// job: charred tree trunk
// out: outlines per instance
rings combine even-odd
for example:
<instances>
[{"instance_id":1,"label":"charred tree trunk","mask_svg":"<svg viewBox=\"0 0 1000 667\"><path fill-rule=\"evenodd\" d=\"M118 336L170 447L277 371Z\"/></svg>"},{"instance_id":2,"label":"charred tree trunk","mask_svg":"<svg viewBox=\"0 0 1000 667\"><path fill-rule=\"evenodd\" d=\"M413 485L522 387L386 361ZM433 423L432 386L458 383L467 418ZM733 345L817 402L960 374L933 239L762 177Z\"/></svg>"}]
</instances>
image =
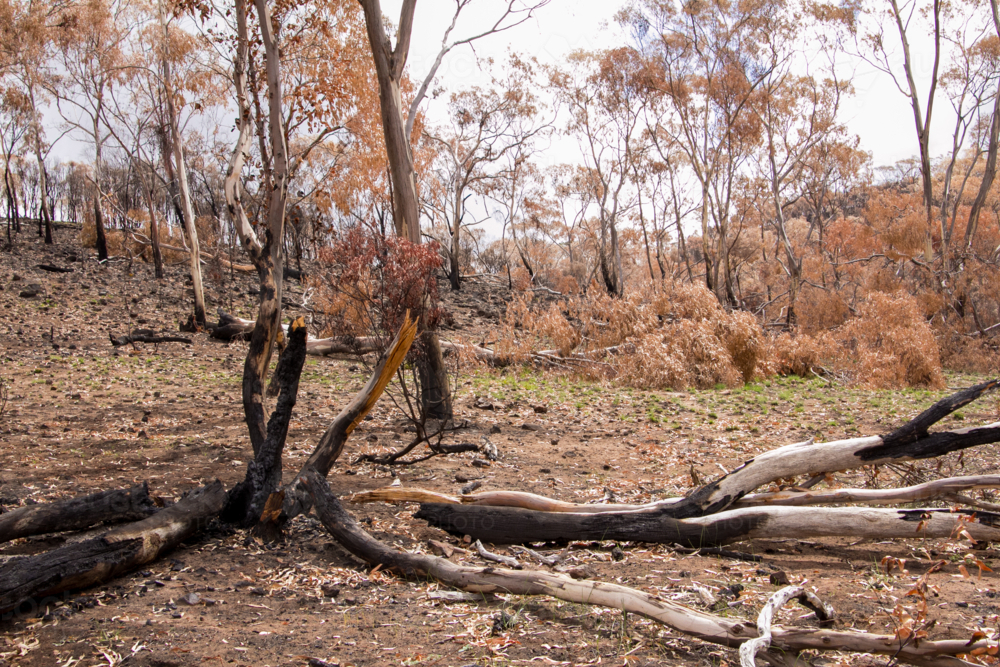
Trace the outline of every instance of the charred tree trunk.
<instances>
[{"instance_id":1,"label":"charred tree trunk","mask_svg":"<svg viewBox=\"0 0 1000 667\"><path fill-rule=\"evenodd\" d=\"M426 330L420 334L421 348L421 355L417 362L421 388L422 416L443 421L451 420L453 416L452 398L441 344L436 331Z\"/></svg>"},{"instance_id":2,"label":"charred tree trunk","mask_svg":"<svg viewBox=\"0 0 1000 667\"><path fill-rule=\"evenodd\" d=\"M266 427L266 438L255 453L254 460L248 464L245 479L230 491L223 518L229 522L242 526L252 526L259 521L268 497L279 489L282 472L282 454L293 409L295 405L299 380L306 355L306 326L303 318L298 318L290 327L289 341L278 361L273 377L280 389L275 409ZM262 425L255 425L255 430L262 430Z\"/></svg>"}]
</instances>

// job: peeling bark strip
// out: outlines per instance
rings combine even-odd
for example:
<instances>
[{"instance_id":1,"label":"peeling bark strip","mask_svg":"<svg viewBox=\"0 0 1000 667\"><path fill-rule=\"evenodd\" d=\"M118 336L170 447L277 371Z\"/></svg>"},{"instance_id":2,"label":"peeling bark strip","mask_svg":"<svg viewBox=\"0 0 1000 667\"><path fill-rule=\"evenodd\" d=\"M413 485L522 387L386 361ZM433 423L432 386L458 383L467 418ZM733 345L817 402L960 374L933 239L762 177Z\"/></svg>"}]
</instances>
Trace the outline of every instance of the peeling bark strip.
<instances>
[{"instance_id":1,"label":"peeling bark strip","mask_svg":"<svg viewBox=\"0 0 1000 667\"><path fill-rule=\"evenodd\" d=\"M65 546L39 555L12 559L0 567L0 612L24 610L29 601L98 584L121 575L130 570L152 561L207 525L221 511L226 495L219 480L192 492L178 503L143 520L110 531L99 537ZM39 608L31 603L30 610Z\"/></svg>"},{"instance_id":2,"label":"peeling bark strip","mask_svg":"<svg viewBox=\"0 0 1000 667\"><path fill-rule=\"evenodd\" d=\"M22 507L0 514L0 543L32 535L84 529L102 522L137 521L155 513L157 509L149 495L148 484L144 482L129 489L110 490L56 502Z\"/></svg>"},{"instance_id":3,"label":"peeling bark strip","mask_svg":"<svg viewBox=\"0 0 1000 667\"><path fill-rule=\"evenodd\" d=\"M430 577L442 583L473 593L504 593L518 595L547 595L569 602L607 607L641 615L683 634L716 644L734 647L757 637L757 630L746 622L716 616L621 585L585 580L575 580L568 576L540 571L518 571L457 565L445 559L427 555L415 555L389 548L365 532L331 492L324 479L315 472L309 472L299 481L311 494L318 517L337 542L353 555L373 566L378 565L409 578L424 580ZM901 662L928 667L943 667L971 664L951 657L990 647L986 640L970 642L964 640L924 641L906 643L894 636L805 628L785 628L778 626L772 628L771 646L777 650L794 654L809 649L891 655Z\"/></svg>"},{"instance_id":4,"label":"peeling bark strip","mask_svg":"<svg viewBox=\"0 0 1000 667\"><path fill-rule=\"evenodd\" d=\"M905 510L861 508L764 507L730 510L703 517L675 519L656 510L586 514L539 512L515 508L436 504L423 504L414 516L450 533L497 544L584 540L609 540L677 544L691 548L712 547L755 538L804 538L821 537L888 538L955 538L963 527L975 540L1000 541L1000 515L980 512L927 509Z\"/></svg>"}]
</instances>

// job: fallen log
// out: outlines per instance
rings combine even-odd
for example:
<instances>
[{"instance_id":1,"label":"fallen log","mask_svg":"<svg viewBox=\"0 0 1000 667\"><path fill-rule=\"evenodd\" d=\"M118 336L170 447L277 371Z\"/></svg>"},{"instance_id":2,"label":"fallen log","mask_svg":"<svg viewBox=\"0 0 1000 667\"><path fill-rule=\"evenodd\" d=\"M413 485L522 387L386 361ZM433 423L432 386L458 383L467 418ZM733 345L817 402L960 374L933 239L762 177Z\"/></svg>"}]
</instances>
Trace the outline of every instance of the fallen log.
<instances>
[{"instance_id":1,"label":"fallen log","mask_svg":"<svg viewBox=\"0 0 1000 667\"><path fill-rule=\"evenodd\" d=\"M218 255L214 255L203 250L200 254L200 260L201 264L208 264L213 261L218 263L225 268L244 273L254 273L257 269L252 265L232 262ZM161 242L159 245L159 249L190 255L190 249L165 244ZM133 232L131 235L134 241L140 244L149 247L153 246L150 239L144 235ZM142 239L137 237L142 235Z\"/></svg>"},{"instance_id":2,"label":"fallen log","mask_svg":"<svg viewBox=\"0 0 1000 667\"><path fill-rule=\"evenodd\" d=\"M138 343L157 344L174 342L191 345L193 341L189 338L164 334L157 334L151 330L145 329L138 329L127 335L116 337L112 334L109 334L110 340L113 346L118 347L130 344Z\"/></svg>"},{"instance_id":3,"label":"fallen log","mask_svg":"<svg viewBox=\"0 0 1000 667\"><path fill-rule=\"evenodd\" d=\"M314 356L328 356L334 354L362 355L379 351L379 341L374 337L361 337L345 336L331 337L319 339L309 335L306 341L306 354ZM210 337L221 340L243 339L249 337L255 326L255 321L235 316L220 309L218 313L220 318L218 324L210 328ZM282 328L286 336L288 335L288 325L284 324Z\"/></svg>"},{"instance_id":4,"label":"fallen log","mask_svg":"<svg viewBox=\"0 0 1000 667\"><path fill-rule=\"evenodd\" d=\"M159 510L149 495L148 484L144 482L129 489L110 490L50 503L23 506L0 514L0 542L5 542L27 536L84 529L100 523L117 523L143 519Z\"/></svg>"},{"instance_id":5,"label":"fallen log","mask_svg":"<svg viewBox=\"0 0 1000 667\"><path fill-rule=\"evenodd\" d=\"M764 453L717 480L700 487L679 500L663 501L641 509L643 516L667 519L682 519L715 515L730 508L758 487L780 479L857 468L862 466L932 458L948 453L1000 441L1000 422L950 431L929 433L929 427L952 412L1000 386L1000 380L993 380L962 391L939 401L905 425L885 436L872 436L822 443L813 440L789 445ZM497 508L456 505L439 505L423 514L444 528L462 530L461 525L476 525L481 529L501 518ZM616 514L623 516L636 514L635 507L621 511L601 512L602 521L590 521L590 526L598 532L577 531L580 536L570 539L604 539L603 527L612 523ZM491 533L488 541L502 540L506 543L519 543L528 539L518 535L518 525L507 524ZM530 521L525 517L518 519L522 524L531 523L558 526L565 522L555 517L539 516ZM668 528L656 534L670 535L672 529ZM678 528L678 536L683 538L684 531ZM446 516L455 512L453 519Z\"/></svg>"},{"instance_id":6,"label":"fallen log","mask_svg":"<svg viewBox=\"0 0 1000 667\"><path fill-rule=\"evenodd\" d=\"M963 529L977 541L1000 541L1000 514L932 508L905 510L866 508L762 507L728 510L701 517L673 518L658 510L588 514L541 512L515 508L424 503L414 517L457 536L465 536L496 544L521 544L529 542L563 542L577 540L610 540L676 544L690 548L713 547L756 538L811 538L815 537L894 538L955 538Z\"/></svg>"},{"instance_id":7,"label":"fallen log","mask_svg":"<svg viewBox=\"0 0 1000 667\"><path fill-rule=\"evenodd\" d=\"M206 526L220 511L227 497L219 480L192 492L179 502L143 520L114 529L96 538L70 544L39 555L11 559L0 566L0 613L14 610L27 613L46 604L45 598L67 591L89 587L106 581L154 560Z\"/></svg>"},{"instance_id":8,"label":"fallen log","mask_svg":"<svg viewBox=\"0 0 1000 667\"><path fill-rule=\"evenodd\" d=\"M759 636L753 625L741 619L718 617L669 600L620 585L588 580L577 580L565 575L529 570L514 571L485 567L462 566L434 556L411 554L393 549L376 540L363 530L332 493L323 478L315 472L308 472L299 483L310 492L318 518L340 545L353 555L372 566L378 566L411 579L424 580L432 578L444 584L472 593L499 593L519 595L547 595L569 602L607 607L643 616L688 636L724 646L735 647ZM794 654L807 649L890 655L899 661L924 667L972 665L953 656L996 649L985 640L950 640L910 642L895 636L800 627L787 628L778 626L771 628L771 648Z\"/></svg>"}]
</instances>

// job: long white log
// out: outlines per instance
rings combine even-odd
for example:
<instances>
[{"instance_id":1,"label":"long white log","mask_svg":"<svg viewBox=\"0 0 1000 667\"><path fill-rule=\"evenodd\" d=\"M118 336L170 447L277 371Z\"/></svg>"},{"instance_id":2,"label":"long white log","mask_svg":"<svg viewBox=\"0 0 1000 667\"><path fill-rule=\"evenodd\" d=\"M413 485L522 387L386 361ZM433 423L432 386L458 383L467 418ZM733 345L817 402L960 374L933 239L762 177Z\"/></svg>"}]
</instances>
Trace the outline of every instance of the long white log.
<instances>
[{"instance_id":1,"label":"long white log","mask_svg":"<svg viewBox=\"0 0 1000 667\"><path fill-rule=\"evenodd\" d=\"M955 538L963 531L978 541L1000 541L1000 515L982 512L943 510L939 508L904 510L858 507L790 507L768 506L727 510L704 516L678 519L666 515L658 509L638 511L588 514L532 511L515 508L424 503L414 516L450 533L497 544L520 544L539 541L611 540L677 544L689 547L711 547L757 538L794 538L841 537L891 539L896 538Z\"/></svg>"}]
</instances>

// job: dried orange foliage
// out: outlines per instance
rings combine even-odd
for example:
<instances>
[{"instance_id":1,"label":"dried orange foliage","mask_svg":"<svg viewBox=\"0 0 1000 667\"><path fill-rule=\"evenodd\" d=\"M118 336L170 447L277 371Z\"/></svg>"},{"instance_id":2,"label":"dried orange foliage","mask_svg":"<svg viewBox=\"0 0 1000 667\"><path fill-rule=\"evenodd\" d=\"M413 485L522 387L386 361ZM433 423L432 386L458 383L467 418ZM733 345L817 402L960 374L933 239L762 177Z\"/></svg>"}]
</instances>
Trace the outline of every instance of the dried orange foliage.
<instances>
[{"instance_id":1,"label":"dried orange foliage","mask_svg":"<svg viewBox=\"0 0 1000 667\"><path fill-rule=\"evenodd\" d=\"M916 299L904 293L873 292L860 304L857 315L838 328L813 335L801 333L796 335L782 334L771 343L772 363L776 372L806 376L830 371L843 375L853 383L871 388L897 388L905 386L944 387L945 383L941 371L940 351L932 329L925 319Z\"/></svg>"},{"instance_id":2,"label":"dried orange foliage","mask_svg":"<svg viewBox=\"0 0 1000 667\"><path fill-rule=\"evenodd\" d=\"M648 290L616 299L602 292L570 299L542 308L534 308L526 295L510 305L495 347L502 356L514 361L526 360L531 352L551 346L562 357L582 362L578 367L586 374L610 375L626 385L643 388L661 388L712 387L718 384L734 386L755 378L764 345L764 335L755 317L746 312L725 312L711 292L701 286L678 283L657 291ZM600 363L586 363L584 358Z\"/></svg>"}]
</instances>

